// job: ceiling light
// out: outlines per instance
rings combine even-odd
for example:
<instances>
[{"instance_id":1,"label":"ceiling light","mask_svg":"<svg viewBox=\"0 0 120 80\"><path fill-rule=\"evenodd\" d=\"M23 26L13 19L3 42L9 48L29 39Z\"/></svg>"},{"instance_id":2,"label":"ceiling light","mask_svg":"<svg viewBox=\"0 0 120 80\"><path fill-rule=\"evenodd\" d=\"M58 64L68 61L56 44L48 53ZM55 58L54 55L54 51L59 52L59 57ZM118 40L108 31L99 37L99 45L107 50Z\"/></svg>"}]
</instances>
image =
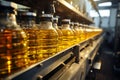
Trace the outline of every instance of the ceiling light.
<instances>
[{"instance_id":1,"label":"ceiling light","mask_svg":"<svg viewBox=\"0 0 120 80\"><path fill-rule=\"evenodd\" d=\"M96 1L101 1L99 0L93 0Z\"/></svg>"},{"instance_id":2,"label":"ceiling light","mask_svg":"<svg viewBox=\"0 0 120 80\"><path fill-rule=\"evenodd\" d=\"M103 2L105 3L101 3L97 6L101 7L104 6L111 6L113 4L110 2Z\"/></svg>"}]
</instances>

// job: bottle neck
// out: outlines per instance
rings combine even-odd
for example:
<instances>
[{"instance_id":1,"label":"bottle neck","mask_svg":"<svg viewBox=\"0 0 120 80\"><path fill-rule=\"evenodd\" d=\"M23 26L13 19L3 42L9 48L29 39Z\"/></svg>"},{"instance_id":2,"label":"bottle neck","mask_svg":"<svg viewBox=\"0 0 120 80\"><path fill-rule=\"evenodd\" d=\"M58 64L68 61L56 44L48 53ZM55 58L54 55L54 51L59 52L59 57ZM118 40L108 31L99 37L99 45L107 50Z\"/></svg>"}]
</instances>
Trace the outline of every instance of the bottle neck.
<instances>
[{"instance_id":1,"label":"bottle neck","mask_svg":"<svg viewBox=\"0 0 120 80\"><path fill-rule=\"evenodd\" d=\"M1 13L0 15L1 19L0 20L0 24L4 25L8 24L6 25L10 24L13 25L17 25L16 19L16 15L15 14L5 13Z\"/></svg>"},{"instance_id":2,"label":"bottle neck","mask_svg":"<svg viewBox=\"0 0 120 80\"><path fill-rule=\"evenodd\" d=\"M63 24L62 27L62 29L70 29L70 25L68 24Z\"/></svg>"},{"instance_id":3,"label":"bottle neck","mask_svg":"<svg viewBox=\"0 0 120 80\"><path fill-rule=\"evenodd\" d=\"M71 25L70 28L73 29L74 29L73 25Z\"/></svg>"},{"instance_id":4,"label":"bottle neck","mask_svg":"<svg viewBox=\"0 0 120 80\"><path fill-rule=\"evenodd\" d=\"M50 21L41 21L40 24L39 28L42 29L54 29L52 25L52 22Z\"/></svg>"},{"instance_id":5,"label":"bottle neck","mask_svg":"<svg viewBox=\"0 0 120 80\"><path fill-rule=\"evenodd\" d=\"M74 29L78 29L78 26L74 26Z\"/></svg>"},{"instance_id":6,"label":"bottle neck","mask_svg":"<svg viewBox=\"0 0 120 80\"><path fill-rule=\"evenodd\" d=\"M28 19L24 21L24 24L26 28L33 28L31 27L35 26L35 21L33 20Z\"/></svg>"},{"instance_id":7,"label":"bottle neck","mask_svg":"<svg viewBox=\"0 0 120 80\"><path fill-rule=\"evenodd\" d=\"M55 29L59 29L57 23L54 23L53 26Z\"/></svg>"}]
</instances>

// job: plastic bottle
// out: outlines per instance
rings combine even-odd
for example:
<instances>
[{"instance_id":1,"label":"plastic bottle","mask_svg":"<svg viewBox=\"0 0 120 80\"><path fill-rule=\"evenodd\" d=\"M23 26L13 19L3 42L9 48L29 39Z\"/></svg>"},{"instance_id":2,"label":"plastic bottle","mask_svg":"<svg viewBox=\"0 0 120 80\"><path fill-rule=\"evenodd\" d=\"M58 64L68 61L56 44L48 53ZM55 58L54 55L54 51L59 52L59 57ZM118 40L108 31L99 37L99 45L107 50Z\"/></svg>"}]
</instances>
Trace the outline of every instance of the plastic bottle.
<instances>
[{"instance_id":1,"label":"plastic bottle","mask_svg":"<svg viewBox=\"0 0 120 80\"><path fill-rule=\"evenodd\" d=\"M81 42L87 39L86 38L85 28L83 24L79 24L80 36L80 40Z\"/></svg>"},{"instance_id":2,"label":"plastic bottle","mask_svg":"<svg viewBox=\"0 0 120 80\"><path fill-rule=\"evenodd\" d=\"M16 22L15 9L17 9L17 5L15 3L7 2L7 3L3 1L0 4L0 80L2 76L3 77L4 77L9 75L24 68L28 66L28 56L27 58L28 53L27 38L26 34L25 33Z\"/></svg>"},{"instance_id":3,"label":"plastic bottle","mask_svg":"<svg viewBox=\"0 0 120 80\"><path fill-rule=\"evenodd\" d=\"M47 58L57 53L58 40L58 36L57 32L53 27L52 21L53 15L49 14L44 14L40 16L40 23L38 27L39 29L38 39L39 37L38 44L38 48L39 60L42 60Z\"/></svg>"},{"instance_id":4,"label":"plastic bottle","mask_svg":"<svg viewBox=\"0 0 120 80\"><path fill-rule=\"evenodd\" d=\"M63 47L64 49L68 48L73 45L74 45L74 34L70 27L70 19L63 19L62 22L62 26L61 30L63 34Z\"/></svg>"},{"instance_id":5,"label":"plastic bottle","mask_svg":"<svg viewBox=\"0 0 120 80\"><path fill-rule=\"evenodd\" d=\"M74 23L74 28L76 36L76 42L78 43L82 42L81 41L80 34L81 36L79 28L79 23L77 22Z\"/></svg>"},{"instance_id":6,"label":"plastic bottle","mask_svg":"<svg viewBox=\"0 0 120 80\"><path fill-rule=\"evenodd\" d=\"M76 32L74 28L74 22L70 22L70 27L74 35L74 44L78 43L77 42L77 37L78 37Z\"/></svg>"},{"instance_id":7,"label":"plastic bottle","mask_svg":"<svg viewBox=\"0 0 120 80\"><path fill-rule=\"evenodd\" d=\"M37 39L38 33L38 28L35 23L35 21L36 13L32 12L23 12L25 13L21 13L21 17L24 19L22 19L23 25L24 26L22 26L27 35L28 39L28 44L29 48L28 52L29 51L28 55L29 59L29 65L36 63L38 59L37 48L38 50L38 37Z\"/></svg>"},{"instance_id":8,"label":"plastic bottle","mask_svg":"<svg viewBox=\"0 0 120 80\"><path fill-rule=\"evenodd\" d=\"M53 19L53 26L56 30L58 34L59 38L58 36L58 43L57 52L61 51L62 50L63 50L62 42L63 36L62 32L58 27L57 22L58 24L58 19L59 18L55 17Z\"/></svg>"}]
</instances>

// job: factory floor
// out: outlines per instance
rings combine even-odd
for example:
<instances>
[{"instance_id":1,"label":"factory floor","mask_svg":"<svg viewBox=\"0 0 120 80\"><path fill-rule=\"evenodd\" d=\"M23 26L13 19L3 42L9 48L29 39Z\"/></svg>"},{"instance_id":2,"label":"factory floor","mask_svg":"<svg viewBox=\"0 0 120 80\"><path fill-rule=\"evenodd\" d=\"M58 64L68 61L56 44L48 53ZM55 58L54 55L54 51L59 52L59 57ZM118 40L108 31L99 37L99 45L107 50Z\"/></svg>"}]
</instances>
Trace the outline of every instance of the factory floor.
<instances>
[{"instance_id":1,"label":"factory floor","mask_svg":"<svg viewBox=\"0 0 120 80\"><path fill-rule=\"evenodd\" d=\"M98 56L96 61L99 62L101 62L101 68L99 69L91 69L93 70L89 73L89 77L85 80L120 80L120 73L118 73L113 70L114 61L114 57L113 46L112 48L113 45L108 44L105 40L101 46L100 50L99 51L99 56Z\"/></svg>"}]
</instances>

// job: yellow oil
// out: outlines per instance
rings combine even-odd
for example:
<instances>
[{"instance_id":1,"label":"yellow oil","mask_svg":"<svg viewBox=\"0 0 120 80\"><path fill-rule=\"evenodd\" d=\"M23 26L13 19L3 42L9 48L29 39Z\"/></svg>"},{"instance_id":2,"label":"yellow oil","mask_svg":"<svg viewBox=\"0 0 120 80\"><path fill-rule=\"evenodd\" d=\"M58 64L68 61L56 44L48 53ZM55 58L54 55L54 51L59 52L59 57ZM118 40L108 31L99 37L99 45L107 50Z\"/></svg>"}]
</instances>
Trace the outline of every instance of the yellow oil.
<instances>
[{"instance_id":1,"label":"yellow oil","mask_svg":"<svg viewBox=\"0 0 120 80\"><path fill-rule=\"evenodd\" d=\"M57 52L57 47L58 39L58 35L55 29L41 29L39 30L38 39L38 50L39 60L43 60L53 55Z\"/></svg>"},{"instance_id":2,"label":"yellow oil","mask_svg":"<svg viewBox=\"0 0 120 80\"><path fill-rule=\"evenodd\" d=\"M77 32L73 29L71 29L73 33L73 39L74 37L73 42L73 44L77 44L78 43L78 39Z\"/></svg>"},{"instance_id":3,"label":"yellow oil","mask_svg":"<svg viewBox=\"0 0 120 80\"><path fill-rule=\"evenodd\" d=\"M27 38L26 34L23 32L25 31L19 30L3 29L0 29L0 41L1 39L0 44L0 77L8 76L9 75L24 68L28 66L28 59L27 55L28 53Z\"/></svg>"},{"instance_id":4,"label":"yellow oil","mask_svg":"<svg viewBox=\"0 0 120 80\"><path fill-rule=\"evenodd\" d=\"M88 39L93 37L94 35L94 33L92 29L88 28L86 28L86 38Z\"/></svg>"},{"instance_id":5,"label":"yellow oil","mask_svg":"<svg viewBox=\"0 0 120 80\"><path fill-rule=\"evenodd\" d=\"M27 42L28 40L28 51L29 65L31 65L37 62L38 60L37 47L38 49L38 40L37 42L38 38L37 39L38 32L38 28L36 24L35 23L35 19L36 15L35 14L37 13L31 12L23 12L25 13L21 13L20 17L21 15L21 23L20 23L22 28L25 32L28 38Z\"/></svg>"},{"instance_id":6,"label":"yellow oil","mask_svg":"<svg viewBox=\"0 0 120 80\"><path fill-rule=\"evenodd\" d=\"M74 24L75 23L71 22L71 26L70 27L72 31L74 36L73 35L74 39L73 40L73 44L77 44L78 43L77 40L78 37L76 31L74 29Z\"/></svg>"},{"instance_id":7,"label":"yellow oil","mask_svg":"<svg viewBox=\"0 0 120 80\"><path fill-rule=\"evenodd\" d=\"M91 34L93 37L98 35L102 32L101 29L97 28L93 28L95 29L92 29L92 33Z\"/></svg>"},{"instance_id":8,"label":"yellow oil","mask_svg":"<svg viewBox=\"0 0 120 80\"><path fill-rule=\"evenodd\" d=\"M26 28L28 29L24 29L27 35L28 39L28 48L29 46L28 53L29 61L29 65L36 63L38 60L38 56L37 52L38 46L38 40L37 36L38 34L38 30L33 28Z\"/></svg>"},{"instance_id":9,"label":"yellow oil","mask_svg":"<svg viewBox=\"0 0 120 80\"><path fill-rule=\"evenodd\" d=\"M55 17L53 19L53 26L56 31L57 31L58 35L58 39L57 52L59 52L63 50L62 42L63 36L62 32L58 27L57 22L58 24L58 19L59 18Z\"/></svg>"},{"instance_id":10,"label":"yellow oil","mask_svg":"<svg viewBox=\"0 0 120 80\"><path fill-rule=\"evenodd\" d=\"M62 32L59 28L55 28L58 34L58 43L57 52L58 52L63 50L62 42L63 36Z\"/></svg>"},{"instance_id":11,"label":"yellow oil","mask_svg":"<svg viewBox=\"0 0 120 80\"><path fill-rule=\"evenodd\" d=\"M92 29L92 33L91 34L93 37L97 35L96 30L97 29Z\"/></svg>"},{"instance_id":12,"label":"yellow oil","mask_svg":"<svg viewBox=\"0 0 120 80\"><path fill-rule=\"evenodd\" d=\"M63 34L63 44L62 44L64 49L68 48L73 45L74 45L75 41L74 43L74 34L72 30L68 27L69 28L63 28L67 26L68 25L64 25L64 27L63 25L61 30Z\"/></svg>"},{"instance_id":13,"label":"yellow oil","mask_svg":"<svg viewBox=\"0 0 120 80\"><path fill-rule=\"evenodd\" d=\"M103 32L102 29L98 28L94 30L94 34L98 35L102 33Z\"/></svg>"},{"instance_id":14,"label":"yellow oil","mask_svg":"<svg viewBox=\"0 0 120 80\"><path fill-rule=\"evenodd\" d=\"M75 39L76 44L81 42L81 38L80 37L81 33L78 27L79 26L74 26L74 30L76 38L75 37L76 41Z\"/></svg>"},{"instance_id":15,"label":"yellow oil","mask_svg":"<svg viewBox=\"0 0 120 80\"><path fill-rule=\"evenodd\" d=\"M85 40L86 40L86 35L85 28L79 27L80 37L80 42L81 42Z\"/></svg>"}]
</instances>

